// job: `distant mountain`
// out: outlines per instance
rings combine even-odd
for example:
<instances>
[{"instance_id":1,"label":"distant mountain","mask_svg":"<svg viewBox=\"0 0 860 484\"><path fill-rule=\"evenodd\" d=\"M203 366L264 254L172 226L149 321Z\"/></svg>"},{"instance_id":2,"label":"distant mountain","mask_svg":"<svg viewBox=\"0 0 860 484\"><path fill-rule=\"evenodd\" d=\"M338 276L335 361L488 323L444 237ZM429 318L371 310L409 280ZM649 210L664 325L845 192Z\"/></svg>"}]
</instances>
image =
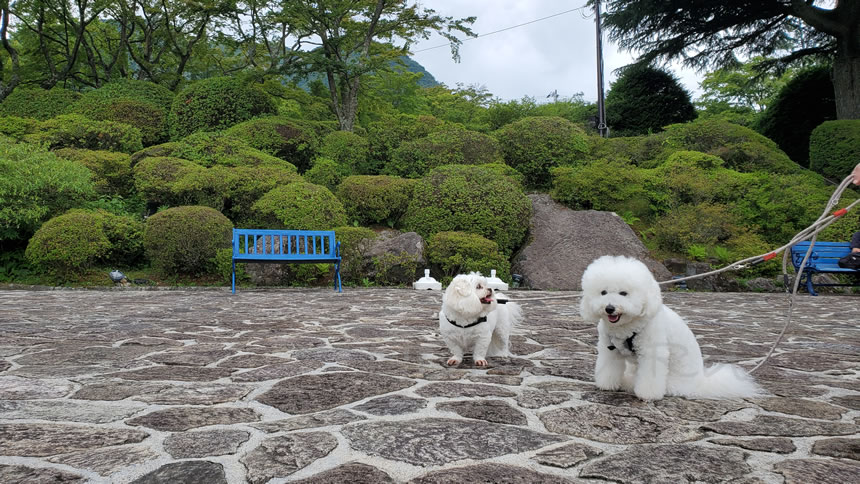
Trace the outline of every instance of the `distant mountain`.
<instances>
[{"instance_id":1,"label":"distant mountain","mask_svg":"<svg viewBox=\"0 0 860 484\"><path fill-rule=\"evenodd\" d=\"M400 58L407 70L407 71L415 73L422 73L423 77L419 80L418 84L422 87L432 87L440 84L431 73L426 70L421 64L407 56L401 56ZM316 73L307 76L297 82L297 86L309 92L309 83L318 79L327 85L327 81L324 75L320 73Z\"/></svg>"}]
</instances>

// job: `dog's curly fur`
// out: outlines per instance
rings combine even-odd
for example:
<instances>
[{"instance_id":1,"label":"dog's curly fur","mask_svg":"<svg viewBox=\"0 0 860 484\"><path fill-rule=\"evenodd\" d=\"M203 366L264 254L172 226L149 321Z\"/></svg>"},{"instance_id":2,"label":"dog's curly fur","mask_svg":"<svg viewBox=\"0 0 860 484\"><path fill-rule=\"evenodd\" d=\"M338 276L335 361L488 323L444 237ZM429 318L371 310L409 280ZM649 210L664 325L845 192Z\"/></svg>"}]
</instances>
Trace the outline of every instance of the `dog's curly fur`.
<instances>
[{"instance_id":1,"label":"dog's curly fur","mask_svg":"<svg viewBox=\"0 0 860 484\"><path fill-rule=\"evenodd\" d=\"M694 335L680 316L663 304L660 287L647 267L638 260L622 256L604 256L592 262L583 274L580 313L585 321L598 323L598 354L595 370L595 382L598 387L605 390L629 390L642 400L658 400L667 395L681 396L691 398L731 398L750 397L760 394L761 390L744 370L732 365L715 365L704 369L701 351Z\"/></svg>"},{"instance_id":2,"label":"dog's curly fur","mask_svg":"<svg viewBox=\"0 0 860 484\"><path fill-rule=\"evenodd\" d=\"M504 295L495 291L487 286L487 280L479 273L473 273L457 275L444 292L442 307L439 313L439 329L444 340L452 355L446 362L452 366L457 365L462 361L465 353L472 352L475 366L488 366L487 356L509 356L509 340L512 328L522 320L522 311L514 301L499 306L497 299L507 299ZM488 318L485 322L466 328L460 326L468 326L482 317Z\"/></svg>"}]
</instances>

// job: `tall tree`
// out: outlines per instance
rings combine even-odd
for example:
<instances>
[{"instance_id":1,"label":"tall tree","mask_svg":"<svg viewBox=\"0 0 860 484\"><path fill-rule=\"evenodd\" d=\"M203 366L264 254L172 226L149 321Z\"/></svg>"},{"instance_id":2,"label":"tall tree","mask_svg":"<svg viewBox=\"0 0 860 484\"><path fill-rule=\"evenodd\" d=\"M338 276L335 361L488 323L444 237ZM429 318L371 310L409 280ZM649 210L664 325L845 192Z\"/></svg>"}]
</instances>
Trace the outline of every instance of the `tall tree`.
<instances>
[{"instance_id":1,"label":"tall tree","mask_svg":"<svg viewBox=\"0 0 860 484\"><path fill-rule=\"evenodd\" d=\"M19 83L21 79L20 72L20 64L18 52L11 43L8 36L8 30L10 23L10 0L0 0L0 44L9 57L8 66L6 66L6 60L0 55L0 101L2 101L8 94L12 92ZM7 68L10 73L7 74Z\"/></svg>"},{"instance_id":2,"label":"tall tree","mask_svg":"<svg viewBox=\"0 0 860 484\"><path fill-rule=\"evenodd\" d=\"M696 113L689 94L672 74L663 70L641 65L635 65L625 69L616 81L611 86L606 98L606 111L607 121L614 136L635 136L660 131L669 124L688 122L696 118Z\"/></svg>"},{"instance_id":3,"label":"tall tree","mask_svg":"<svg viewBox=\"0 0 860 484\"><path fill-rule=\"evenodd\" d=\"M607 0L608 11L603 20L611 38L624 48L643 53L639 60L644 63L681 57L687 65L699 68L734 65L737 61L737 55L775 57L782 65L809 56L827 56L833 59L833 77L839 119L860 119L860 0L835 0L835 7L826 8L817 4L830 5L820 0L726 0L722 1L686 0Z\"/></svg>"},{"instance_id":4,"label":"tall tree","mask_svg":"<svg viewBox=\"0 0 860 484\"><path fill-rule=\"evenodd\" d=\"M332 109L336 113L341 130L352 131L356 119L361 79L369 73L386 68L398 57L407 53L411 44L419 38L427 38L435 31L451 43L452 55L458 61L458 47L461 41L455 36L455 32L474 35L468 27L476 18L455 19L441 16L411 0L291 0L285 8L300 33L313 36L317 39L318 48L303 53L293 72L300 74L319 72L324 74L328 86Z\"/></svg>"}]
</instances>

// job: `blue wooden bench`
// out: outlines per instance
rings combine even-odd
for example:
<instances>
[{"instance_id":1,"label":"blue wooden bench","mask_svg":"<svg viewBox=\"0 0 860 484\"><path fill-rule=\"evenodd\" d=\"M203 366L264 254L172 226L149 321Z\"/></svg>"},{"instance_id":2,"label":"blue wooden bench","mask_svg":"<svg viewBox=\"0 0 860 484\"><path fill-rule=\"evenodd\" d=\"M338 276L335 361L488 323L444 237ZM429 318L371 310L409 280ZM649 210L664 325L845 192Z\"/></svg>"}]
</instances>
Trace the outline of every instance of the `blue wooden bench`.
<instances>
[{"instance_id":1,"label":"blue wooden bench","mask_svg":"<svg viewBox=\"0 0 860 484\"><path fill-rule=\"evenodd\" d=\"M340 253L340 243L336 241L335 231L277 230L247 229L233 229L232 244L232 291L235 295L236 262L277 263L285 262L292 263L333 263L335 268L335 278L334 285L336 291L342 292L341 279L339 269L341 260Z\"/></svg>"},{"instance_id":2,"label":"blue wooden bench","mask_svg":"<svg viewBox=\"0 0 860 484\"><path fill-rule=\"evenodd\" d=\"M860 276L859 270L838 267L838 260L851 252L848 242L816 242L804 268L803 273L799 274L801 286L805 283L807 291L811 294L817 296L814 287L819 286L860 286L860 278L851 283L814 283L813 274L827 273L842 274ZM798 270L811 244L807 241L798 243L791 247L791 257L795 270Z\"/></svg>"}]
</instances>

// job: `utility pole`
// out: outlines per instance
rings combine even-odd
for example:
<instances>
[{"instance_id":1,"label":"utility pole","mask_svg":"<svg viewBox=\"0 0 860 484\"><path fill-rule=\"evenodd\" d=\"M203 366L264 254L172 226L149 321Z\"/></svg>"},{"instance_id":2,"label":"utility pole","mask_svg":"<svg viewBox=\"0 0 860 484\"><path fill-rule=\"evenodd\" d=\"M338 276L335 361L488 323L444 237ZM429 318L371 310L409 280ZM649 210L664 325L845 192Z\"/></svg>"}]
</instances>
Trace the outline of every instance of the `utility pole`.
<instances>
[{"instance_id":1,"label":"utility pole","mask_svg":"<svg viewBox=\"0 0 860 484\"><path fill-rule=\"evenodd\" d=\"M598 99L597 103L598 111L598 123L597 128L601 137L608 137L609 131L606 121L604 99L603 61L602 46L601 16L600 9L601 0L595 0L594 4L595 10L596 36L597 78L597 83Z\"/></svg>"}]
</instances>

